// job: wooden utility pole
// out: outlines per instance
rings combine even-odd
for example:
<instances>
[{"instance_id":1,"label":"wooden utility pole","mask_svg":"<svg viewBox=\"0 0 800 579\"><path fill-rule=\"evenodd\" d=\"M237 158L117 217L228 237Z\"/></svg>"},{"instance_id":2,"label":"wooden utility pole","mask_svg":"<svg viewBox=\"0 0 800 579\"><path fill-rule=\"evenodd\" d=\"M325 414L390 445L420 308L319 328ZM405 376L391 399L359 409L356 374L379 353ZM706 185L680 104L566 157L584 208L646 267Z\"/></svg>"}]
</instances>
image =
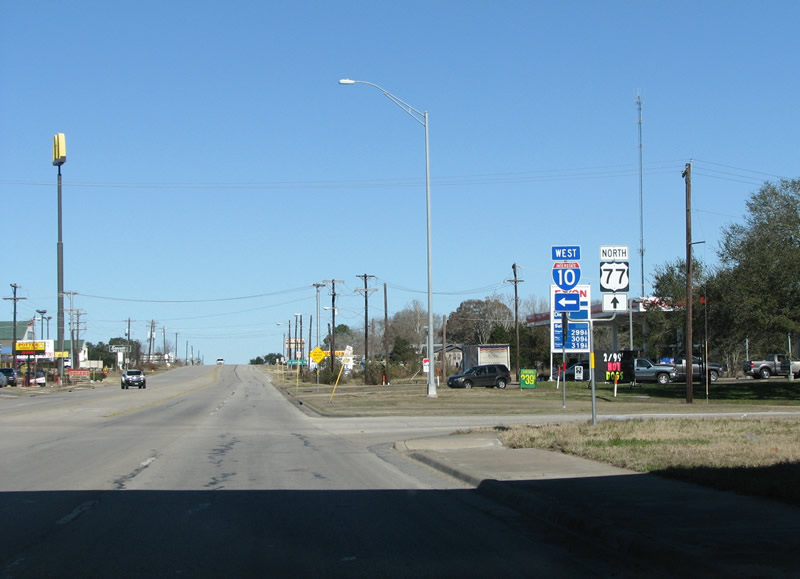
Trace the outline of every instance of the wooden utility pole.
<instances>
[{"instance_id":1,"label":"wooden utility pole","mask_svg":"<svg viewBox=\"0 0 800 579\"><path fill-rule=\"evenodd\" d=\"M447 372L447 316L443 315L442 318L442 337L441 360L441 373L442 379L446 382L448 377Z\"/></svg>"},{"instance_id":2,"label":"wooden utility pole","mask_svg":"<svg viewBox=\"0 0 800 579\"><path fill-rule=\"evenodd\" d=\"M686 387L686 402L690 404L693 402L693 362L692 303L693 298L692 275L692 239L691 216L691 161L685 165L685 170L682 174L685 180L686 198L686 292L685 309L686 315L685 346Z\"/></svg>"},{"instance_id":3,"label":"wooden utility pole","mask_svg":"<svg viewBox=\"0 0 800 579\"><path fill-rule=\"evenodd\" d=\"M335 289L336 283L344 283L344 280L338 280L333 279L329 280L323 280L324 283L331 283L331 292L332 304L331 308L332 314L332 328L330 333L331 337L331 368L333 380L336 380L335 368L336 356L335 338L336 330L335 318L336 312L335 299L337 295Z\"/></svg>"},{"instance_id":4,"label":"wooden utility pole","mask_svg":"<svg viewBox=\"0 0 800 579\"><path fill-rule=\"evenodd\" d=\"M28 299L24 297L17 297L17 291L20 286L13 283L9 285L12 289L13 297L5 297L4 300L13 301L13 316L12 339L12 346L11 350L12 356L12 367L16 369L17 362L16 358L17 340L17 301Z\"/></svg>"},{"instance_id":5,"label":"wooden utility pole","mask_svg":"<svg viewBox=\"0 0 800 579\"><path fill-rule=\"evenodd\" d=\"M386 385L390 385L390 360L389 337L388 310L388 299L387 284L384 282L384 338L385 360L385 377Z\"/></svg>"},{"instance_id":6,"label":"wooden utility pole","mask_svg":"<svg viewBox=\"0 0 800 579\"><path fill-rule=\"evenodd\" d=\"M368 384L369 351L369 333L368 326L369 322L368 315L368 298L370 293L377 290L374 288L368 288L368 279L376 277L372 275L365 274L361 275L357 275L356 277L362 278L364 283L364 289L358 288L354 291L363 292L365 304L364 325L365 340L364 353L364 385Z\"/></svg>"},{"instance_id":7,"label":"wooden utility pole","mask_svg":"<svg viewBox=\"0 0 800 579\"><path fill-rule=\"evenodd\" d=\"M506 281L514 284L514 313L515 319L514 323L515 327L516 343L516 378L519 383L521 378L520 361L520 345L519 322L519 309L518 288L518 284L524 282L524 280L518 280L518 264L512 264L513 276L513 280L506 280Z\"/></svg>"}]
</instances>

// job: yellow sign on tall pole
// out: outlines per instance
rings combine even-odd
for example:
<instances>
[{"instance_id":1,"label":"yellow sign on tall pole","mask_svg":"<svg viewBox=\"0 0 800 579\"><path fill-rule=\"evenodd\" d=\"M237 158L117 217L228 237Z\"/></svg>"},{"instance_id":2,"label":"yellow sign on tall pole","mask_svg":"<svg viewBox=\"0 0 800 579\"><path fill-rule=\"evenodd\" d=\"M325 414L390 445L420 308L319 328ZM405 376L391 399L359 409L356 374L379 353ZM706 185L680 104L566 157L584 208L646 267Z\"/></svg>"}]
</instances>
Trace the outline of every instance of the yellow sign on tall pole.
<instances>
[{"instance_id":1,"label":"yellow sign on tall pole","mask_svg":"<svg viewBox=\"0 0 800 579\"><path fill-rule=\"evenodd\" d=\"M53 144L53 166L62 166L66 161L66 156L65 133L58 133L54 135Z\"/></svg>"}]
</instances>

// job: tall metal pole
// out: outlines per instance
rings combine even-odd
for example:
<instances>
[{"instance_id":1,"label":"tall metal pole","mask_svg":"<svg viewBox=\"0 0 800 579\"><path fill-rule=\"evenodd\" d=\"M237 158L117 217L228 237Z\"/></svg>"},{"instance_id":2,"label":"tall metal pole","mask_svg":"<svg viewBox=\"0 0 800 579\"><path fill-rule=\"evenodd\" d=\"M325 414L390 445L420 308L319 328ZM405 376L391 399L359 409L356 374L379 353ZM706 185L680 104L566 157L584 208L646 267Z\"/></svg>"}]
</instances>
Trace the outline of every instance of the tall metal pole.
<instances>
[{"instance_id":1,"label":"tall metal pole","mask_svg":"<svg viewBox=\"0 0 800 579\"><path fill-rule=\"evenodd\" d=\"M64 336L65 330L64 307L64 273L62 223L62 182L61 165L58 166L57 189L57 217L58 221L57 234L57 309L57 331L58 351L63 353L64 349ZM64 358L59 356L57 365L60 383L63 383L64 371Z\"/></svg>"},{"instance_id":2,"label":"tall metal pole","mask_svg":"<svg viewBox=\"0 0 800 579\"><path fill-rule=\"evenodd\" d=\"M636 102L638 110L638 138L639 160L639 208L640 242L639 248L640 258L641 280L641 296L645 297L645 282L644 255L645 251L644 246L643 209L643 155L642 132L642 99L638 94Z\"/></svg>"},{"instance_id":3,"label":"tall metal pole","mask_svg":"<svg viewBox=\"0 0 800 579\"><path fill-rule=\"evenodd\" d=\"M692 302L693 298L692 291L692 240L691 217L691 162L685 165L685 170L682 175L685 179L686 197L686 297L685 310L686 314L685 347L686 382L687 386L686 395L686 403L693 403L693 350L692 346L693 342L692 323Z\"/></svg>"},{"instance_id":4,"label":"tall metal pole","mask_svg":"<svg viewBox=\"0 0 800 579\"><path fill-rule=\"evenodd\" d=\"M429 124L427 110L424 114L425 144L426 180L427 250L427 275L428 285L427 289L428 297L428 335L427 346L429 361L428 386L428 397L437 397L436 385L433 368L433 345L434 325L433 302L432 279L432 251L431 228L431 208L430 185L429 146Z\"/></svg>"},{"instance_id":5,"label":"tall metal pole","mask_svg":"<svg viewBox=\"0 0 800 579\"><path fill-rule=\"evenodd\" d=\"M57 318L57 339L59 352L64 352L64 271L62 225L62 180L61 167L66 161L65 135L57 132L53 140L53 165L58 166L57 189L57 274L57 301L58 305ZM64 358L58 357L58 366L59 381L63 384L64 366Z\"/></svg>"},{"instance_id":6,"label":"tall metal pole","mask_svg":"<svg viewBox=\"0 0 800 579\"><path fill-rule=\"evenodd\" d=\"M424 126L425 138L426 199L427 261L428 324L427 345L427 354L429 362L429 369L427 379L427 397L437 397L433 360L433 347L434 325L432 281L432 249L431 216L430 177L429 148L429 120L427 111L421 112L379 86L371 82L347 79L341 79L338 83L343 85L364 84L371 86L379 90L388 98L416 121Z\"/></svg>"}]
</instances>

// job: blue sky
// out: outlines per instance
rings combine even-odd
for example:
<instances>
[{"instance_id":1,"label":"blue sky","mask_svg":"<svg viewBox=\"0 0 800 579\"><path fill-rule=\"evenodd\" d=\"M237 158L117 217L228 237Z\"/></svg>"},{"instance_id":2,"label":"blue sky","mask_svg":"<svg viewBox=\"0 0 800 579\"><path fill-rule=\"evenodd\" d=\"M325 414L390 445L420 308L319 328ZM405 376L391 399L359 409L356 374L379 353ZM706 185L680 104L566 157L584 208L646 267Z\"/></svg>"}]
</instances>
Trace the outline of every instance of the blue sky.
<instances>
[{"instance_id":1,"label":"blue sky","mask_svg":"<svg viewBox=\"0 0 800 579\"><path fill-rule=\"evenodd\" d=\"M599 246L629 245L633 294L641 294L637 95L643 99L643 196L645 294L655 266L685 256L684 164L693 159L693 232L698 258L713 264L720 228L743 218L746 200L766 180L798 177L796 130L799 122L796 31L800 8L796 2L470 2L377 2L145 1L135 2L3 2L0 32L0 188L5 216L3 278L20 286L19 318L56 310L56 168L51 165L52 134L66 133L68 161L63 167L65 290L78 292L74 307L84 310L85 339L96 343L120 336L131 317L134 338L145 340L150 319L184 350L239 363L281 348L284 322L316 311L315 281L339 279L337 322L363 326L362 274L375 275L371 314L382 318L383 284L387 283L390 315L427 296L423 128L371 86L339 86L344 77L374 82L429 115L432 212L434 311L438 318L454 311L463 300L513 292L511 265L520 264L520 297L549 298L552 245L581 245L583 276L599 299Z\"/></svg>"}]
</instances>

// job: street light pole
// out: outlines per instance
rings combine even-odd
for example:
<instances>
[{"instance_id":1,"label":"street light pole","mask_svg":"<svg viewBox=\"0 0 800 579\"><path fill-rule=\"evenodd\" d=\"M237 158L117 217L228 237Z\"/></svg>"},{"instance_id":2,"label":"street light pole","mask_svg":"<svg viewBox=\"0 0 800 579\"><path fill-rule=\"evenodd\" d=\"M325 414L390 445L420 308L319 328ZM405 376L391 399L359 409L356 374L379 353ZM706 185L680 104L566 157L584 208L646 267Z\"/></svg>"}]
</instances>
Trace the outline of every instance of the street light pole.
<instances>
[{"instance_id":1,"label":"street light pole","mask_svg":"<svg viewBox=\"0 0 800 579\"><path fill-rule=\"evenodd\" d=\"M367 81L340 79L339 84L344 85L363 84L371 86L383 93L386 97L403 110L412 118L424 127L425 145L426 213L427 249L427 281L428 315L427 356L429 360L427 382L427 397L437 397L436 384L434 374L435 370L433 362L433 342L434 328L432 278L432 251L431 228L431 204L429 158L429 130L428 113L419 111L378 85Z\"/></svg>"},{"instance_id":2,"label":"street light pole","mask_svg":"<svg viewBox=\"0 0 800 579\"><path fill-rule=\"evenodd\" d=\"M45 319L44 314L48 313L47 312L47 311L43 309L37 309L36 311L39 315L40 313L41 327L41 335L40 339L43 340L45 339L44 328L44 323Z\"/></svg>"}]
</instances>

